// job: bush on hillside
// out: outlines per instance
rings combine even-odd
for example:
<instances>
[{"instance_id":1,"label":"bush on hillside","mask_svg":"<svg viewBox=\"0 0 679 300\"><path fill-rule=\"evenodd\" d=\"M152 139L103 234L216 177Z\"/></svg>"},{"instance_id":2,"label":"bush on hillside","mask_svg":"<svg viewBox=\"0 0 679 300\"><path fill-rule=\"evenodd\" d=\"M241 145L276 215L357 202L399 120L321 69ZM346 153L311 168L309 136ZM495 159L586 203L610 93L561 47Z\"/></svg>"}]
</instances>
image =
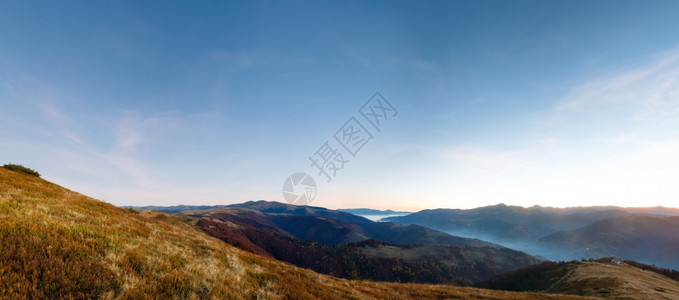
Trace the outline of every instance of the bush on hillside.
<instances>
[{"instance_id":1,"label":"bush on hillside","mask_svg":"<svg viewBox=\"0 0 679 300\"><path fill-rule=\"evenodd\" d=\"M40 174L36 171L18 164L6 164L2 166L2 167L9 170L18 172L33 176L40 177Z\"/></svg>"},{"instance_id":2,"label":"bush on hillside","mask_svg":"<svg viewBox=\"0 0 679 300\"><path fill-rule=\"evenodd\" d=\"M140 212L136 209L131 207L124 207L123 209L131 213L137 214Z\"/></svg>"}]
</instances>

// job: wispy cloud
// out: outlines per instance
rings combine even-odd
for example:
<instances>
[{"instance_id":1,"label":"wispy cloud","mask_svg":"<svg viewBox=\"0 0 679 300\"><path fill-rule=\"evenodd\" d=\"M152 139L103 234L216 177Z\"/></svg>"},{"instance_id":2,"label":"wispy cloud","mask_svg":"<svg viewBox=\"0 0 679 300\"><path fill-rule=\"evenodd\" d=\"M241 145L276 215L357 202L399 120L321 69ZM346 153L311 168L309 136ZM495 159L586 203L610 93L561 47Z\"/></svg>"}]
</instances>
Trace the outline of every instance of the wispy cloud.
<instances>
[{"instance_id":1,"label":"wispy cloud","mask_svg":"<svg viewBox=\"0 0 679 300\"><path fill-rule=\"evenodd\" d=\"M591 80L574 88L571 93L559 102L554 109L552 118L559 119L565 118L567 114L577 112L600 109L604 106L618 109L628 108L627 120L643 120L676 117L679 112L679 49L675 49L666 53L654 60L651 64L627 71L622 73Z\"/></svg>"},{"instance_id":2,"label":"wispy cloud","mask_svg":"<svg viewBox=\"0 0 679 300\"><path fill-rule=\"evenodd\" d=\"M127 115L123 115L120 121L116 122L113 128L107 129L105 123L92 127L99 127L94 136L88 136L78 130L75 119L79 117L69 115L54 101L47 102L36 102L35 104L40 110L52 126L53 130L68 143L53 144L53 146L67 148L66 152L76 152L77 156L67 156L74 160L70 162L62 162L67 169L71 164L78 165L80 170L90 174L98 174L105 177L111 176L119 172L132 179L137 184L146 186L151 185L150 177L143 163L134 157L134 149L144 138L139 124L144 124L144 121L132 122ZM100 141L114 138L118 141L113 148L106 148ZM90 163L85 165L79 164L78 161L85 161ZM109 170L108 173L113 173L106 176L104 170ZM99 116L104 118L107 116Z\"/></svg>"},{"instance_id":3,"label":"wispy cloud","mask_svg":"<svg viewBox=\"0 0 679 300\"><path fill-rule=\"evenodd\" d=\"M165 138L173 130L182 127L182 117L174 113L158 113L147 115L137 111L125 111L117 115L111 126L110 130L116 141L115 151L123 153L133 153L137 148L143 144L150 144L159 139Z\"/></svg>"},{"instance_id":4,"label":"wispy cloud","mask_svg":"<svg viewBox=\"0 0 679 300\"><path fill-rule=\"evenodd\" d=\"M136 153L139 146L156 140L163 134L177 127L178 118L172 114L153 114L145 116L139 112L118 112L112 111L106 114L83 111L73 100L67 101L68 97L61 94L59 90L20 69L7 64L2 64L7 67L0 75L0 85L7 96L4 100L13 107L12 113L6 110L0 111L0 118L12 125L11 119L16 119L17 125L2 129L13 131L19 140L12 141L14 145L32 145L36 147L23 149L37 152L29 156L36 158L44 156L51 166L43 166L44 173L50 173L48 169L61 170L69 170L77 174L89 176L92 180L127 181L141 187L152 187L161 184L154 181L155 171L140 159ZM5 153L10 159L18 154Z\"/></svg>"}]
</instances>

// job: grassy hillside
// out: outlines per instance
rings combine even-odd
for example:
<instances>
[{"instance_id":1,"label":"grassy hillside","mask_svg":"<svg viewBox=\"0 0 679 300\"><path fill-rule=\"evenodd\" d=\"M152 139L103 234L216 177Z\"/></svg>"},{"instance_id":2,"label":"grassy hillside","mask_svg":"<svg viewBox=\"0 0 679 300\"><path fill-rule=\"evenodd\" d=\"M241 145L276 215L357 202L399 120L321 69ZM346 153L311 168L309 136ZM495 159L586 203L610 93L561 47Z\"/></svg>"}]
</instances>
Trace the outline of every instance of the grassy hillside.
<instances>
[{"instance_id":1,"label":"grassy hillside","mask_svg":"<svg viewBox=\"0 0 679 300\"><path fill-rule=\"evenodd\" d=\"M0 279L0 298L7 299L42 298L163 299L395 299L403 298L518 299L578 299L569 296L528 294L434 285L399 284L344 280L322 275L239 250L205 234L174 216L159 213L143 215L107 204L68 190L37 177L0 168Z\"/></svg>"},{"instance_id":2,"label":"grassy hillside","mask_svg":"<svg viewBox=\"0 0 679 300\"><path fill-rule=\"evenodd\" d=\"M627 263L614 264L603 260L597 261L578 261L557 263L547 262L501 275L476 285L485 288L520 291L538 291L618 299L679 299L679 282L655 272L640 269Z\"/></svg>"}]
</instances>

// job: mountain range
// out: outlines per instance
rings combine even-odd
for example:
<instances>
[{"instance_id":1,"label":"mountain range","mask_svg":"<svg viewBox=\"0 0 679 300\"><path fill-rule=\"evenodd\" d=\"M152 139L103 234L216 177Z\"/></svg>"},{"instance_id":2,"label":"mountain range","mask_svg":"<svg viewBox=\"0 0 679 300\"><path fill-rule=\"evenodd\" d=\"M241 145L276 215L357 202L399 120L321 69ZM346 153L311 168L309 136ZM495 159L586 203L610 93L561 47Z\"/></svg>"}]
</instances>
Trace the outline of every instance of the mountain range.
<instances>
[{"instance_id":1,"label":"mountain range","mask_svg":"<svg viewBox=\"0 0 679 300\"><path fill-rule=\"evenodd\" d=\"M390 209L384 210L380 210L365 208L351 208L347 209L337 209L337 211L345 212L357 215L362 215L360 216L367 215L381 215L385 216L398 215L405 215L410 214L413 212L399 211L395 211Z\"/></svg>"},{"instance_id":2,"label":"mountain range","mask_svg":"<svg viewBox=\"0 0 679 300\"><path fill-rule=\"evenodd\" d=\"M478 246L501 247L478 239L457 237L440 231L431 229L427 227L414 224L404 225L393 222L375 222L353 214L319 207L299 206L270 201L251 201L227 206L233 211L234 207L262 213L283 230L302 240L311 240L331 244L362 241L369 239L375 239L394 244L451 244L469 246ZM220 213L219 209L198 211L211 214Z\"/></svg>"},{"instance_id":3,"label":"mountain range","mask_svg":"<svg viewBox=\"0 0 679 300\"><path fill-rule=\"evenodd\" d=\"M195 211L183 211L181 215L193 218L196 225L207 233L242 249L290 263L322 273L348 278L384 281L464 284L468 282L475 282L492 276L536 263L540 260L524 253L478 240L457 237L418 225L403 225L387 222L374 222L348 213L315 207L289 205L277 202L253 201L226 207Z\"/></svg>"},{"instance_id":4,"label":"mountain range","mask_svg":"<svg viewBox=\"0 0 679 300\"><path fill-rule=\"evenodd\" d=\"M678 209L658 207L650 208L597 207L557 208L535 206L528 208L500 204L498 205L466 210L454 209L443 209L425 210L404 216L390 217L382 220L395 222L406 225L417 224L460 236L476 238L499 244L552 260L569 260L594 257L615 256L670 268L679 269L679 236Z\"/></svg>"}]
</instances>

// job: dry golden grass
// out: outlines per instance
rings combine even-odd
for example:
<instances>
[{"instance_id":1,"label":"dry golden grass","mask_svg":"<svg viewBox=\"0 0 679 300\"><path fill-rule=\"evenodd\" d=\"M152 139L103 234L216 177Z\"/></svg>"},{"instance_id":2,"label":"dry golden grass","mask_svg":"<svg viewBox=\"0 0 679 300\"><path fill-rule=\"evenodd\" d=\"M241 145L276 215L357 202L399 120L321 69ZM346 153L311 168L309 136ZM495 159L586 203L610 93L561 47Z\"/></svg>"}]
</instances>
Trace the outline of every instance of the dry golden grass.
<instances>
[{"instance_id":1,"label":"dry golden grass","mask_svg":"<svg viewBox=\"0 0 679 300\"><path fill-rule=\"evenodd\" d=\"M434 285L383 283L345 280L319 274L242 251L206 235L178 217L155 212L143 211L136 213L84 196L38 178L0 168L0 299L38 298L65 299L348 299L582 299L574 296L508 292Z\"/></svg>"},{"instance_id":2,"label":"dry golden grass","mask_svg":"<svg viewBox=\"0 0 679 300\"><path fill-rule=\"evenodd\" d=\"M679 299L679 282L653 272L645 271L635 267L629 266L621 266L604 263L584 261L586 262L576 262L577 266L568 273L563 278L555 287L552 291L562 293L593 296L617 299Z\"/></svg>"}]
</instances>

